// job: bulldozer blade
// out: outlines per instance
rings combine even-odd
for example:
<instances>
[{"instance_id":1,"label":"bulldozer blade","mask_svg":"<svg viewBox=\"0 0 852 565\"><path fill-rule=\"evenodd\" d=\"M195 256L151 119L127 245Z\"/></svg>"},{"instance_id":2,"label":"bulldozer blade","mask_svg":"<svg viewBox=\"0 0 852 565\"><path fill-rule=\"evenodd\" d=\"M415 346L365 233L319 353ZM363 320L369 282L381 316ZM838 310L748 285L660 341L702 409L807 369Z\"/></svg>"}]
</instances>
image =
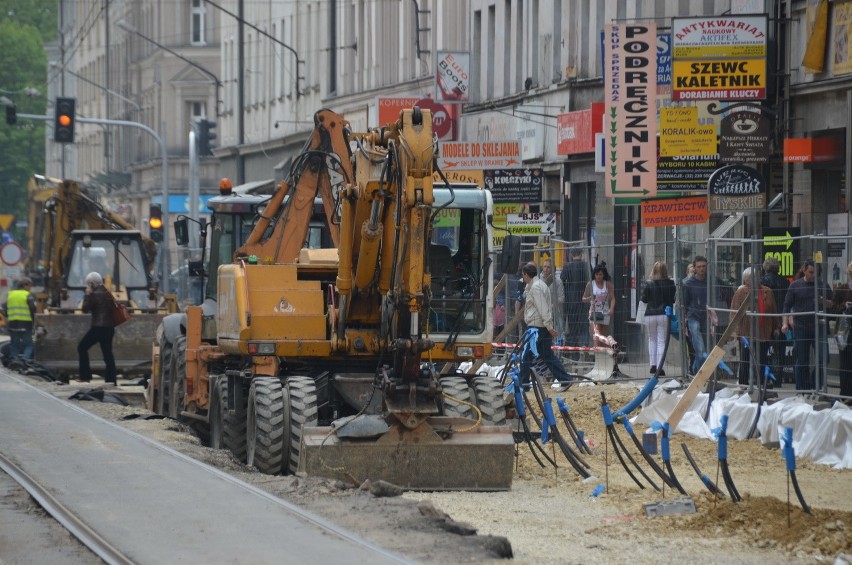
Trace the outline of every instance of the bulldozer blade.
<instances>
[{"instance_id":1,"label":"bulldozer blade","mask_svg":"<svg viewBox=\"0 0 852 565\"><path fill-rule=\"evenodd\" d=\"M76 374L78 370L77 344L86 333L91 325L91 318L90 314L69 313L49 314L37 314L35 322L39 329L34 351L34 360L44 366L55 370L61 374ZM150 374L152 361L152 346L157 329L165 314L157 313L133 313L130 321L116 328L113 343L113 351L118 373L125 376ZM89 350L91 366L95 373L101 374L105 367L100 348L96 346Z\"/></svg>"},{"instance_id":2,"label":"bulldozer blade","mask_svg":"<svg viewBox=\"0 0 852 565\"><path fill-rule=\"evenodd\" d=\"M395 424L379 440L367 439L339 438L330 427L303 427L302 453L299 470L308 475L339 479L350 483L359 484L368 479L372 481L382 480L410 490L443 491L447 490L492 491L509 490L511 486L514 457L514 442L510 426L479 426L467 432L435 433L444 429L441 417L433 417L411 431ZM455 429L471 428L469 425ZM464 419L451 419L457 422Z\"/></svg>"}]
</instances>

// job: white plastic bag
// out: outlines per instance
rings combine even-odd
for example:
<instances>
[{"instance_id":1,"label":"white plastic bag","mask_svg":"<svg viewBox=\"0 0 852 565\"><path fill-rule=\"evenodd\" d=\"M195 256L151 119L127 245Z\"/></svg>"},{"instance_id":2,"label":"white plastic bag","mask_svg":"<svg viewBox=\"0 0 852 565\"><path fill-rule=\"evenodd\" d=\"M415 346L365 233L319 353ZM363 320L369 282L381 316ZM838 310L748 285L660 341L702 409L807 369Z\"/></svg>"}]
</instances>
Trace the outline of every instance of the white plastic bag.
<instances>
[{"instance_id":1,"label":"white plastic bag","mask_svg":"<svg viewBox=\"0 0 852 565\"><path fill-rule=\"evenodd\" d=\"M638 303L636 317L635 319L636 323L645 324L645 314L647 306L647 303L643 301L639 301Z\"/></svg>"}]
</instances>

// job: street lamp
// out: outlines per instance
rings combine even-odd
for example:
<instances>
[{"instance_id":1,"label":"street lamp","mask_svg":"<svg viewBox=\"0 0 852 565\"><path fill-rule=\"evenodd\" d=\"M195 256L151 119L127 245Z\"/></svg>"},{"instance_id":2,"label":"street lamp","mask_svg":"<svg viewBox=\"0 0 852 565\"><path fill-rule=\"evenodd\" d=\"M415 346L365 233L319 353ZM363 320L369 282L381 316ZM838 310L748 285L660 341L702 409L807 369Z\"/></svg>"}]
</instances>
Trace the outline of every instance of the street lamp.
<instances>
[{"instance_id":1,"label":"street lamp","mask_svg":"<svg viewBox=\"0 0 852 565\"><path fill-rule=\"evenodd\" d=\"M189 59L151 38L138 31L135 27L123 20L118 20L116 23L120 28L145 40L180 59L199 70L213 80L216 90L215 100L216 108L216 115L219 115L218 109L219 101L219 90L221 86L221 82L216 75L202 66Z\"/></svg>"}]
</instances>

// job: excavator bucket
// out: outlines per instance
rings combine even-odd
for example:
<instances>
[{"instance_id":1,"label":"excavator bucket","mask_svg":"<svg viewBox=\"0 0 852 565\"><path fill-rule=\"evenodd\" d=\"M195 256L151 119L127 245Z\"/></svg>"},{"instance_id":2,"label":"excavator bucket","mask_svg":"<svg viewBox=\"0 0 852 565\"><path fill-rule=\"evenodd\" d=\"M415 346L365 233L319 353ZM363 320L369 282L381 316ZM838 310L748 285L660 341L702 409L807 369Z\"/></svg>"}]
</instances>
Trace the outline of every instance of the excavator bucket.
<instances>
[{"instance_id":1,"label":"excavator bucket","mask_svg":"<svg viewBox=\"0 0 852 565\"><path fill-rule=\"evenodd\" d=\"M413 430L396 423L377 437L353 437L359 434L336 433L333 427L304 427L300 470L308 475L335 478L357 485L368 479L372 481L383 480L409 490L443 491L448 490L489 491L509 490L511 486L514 457L514 442L510 426L475 426L475 422L469 419L436 416L428 418Z\"/></svg>"}]
</instances>

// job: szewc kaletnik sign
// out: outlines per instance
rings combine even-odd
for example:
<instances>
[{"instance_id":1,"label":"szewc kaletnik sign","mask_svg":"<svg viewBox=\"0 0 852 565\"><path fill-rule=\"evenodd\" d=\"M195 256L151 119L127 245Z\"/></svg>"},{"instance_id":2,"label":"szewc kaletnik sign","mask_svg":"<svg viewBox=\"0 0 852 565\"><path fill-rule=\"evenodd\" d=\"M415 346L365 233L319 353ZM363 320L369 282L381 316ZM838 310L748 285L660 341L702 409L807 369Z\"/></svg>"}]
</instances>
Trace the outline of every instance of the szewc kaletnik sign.
<instances>
[{"instance_id":1,"label":"szewc kaletnik sign","mask_svg":"<svg viewBox=\"0 0 852 565\"><path fill-rule=\"evenodd\" d=\"M766 206L767 185L761 173L752 167L737 164L720 167L711 175L708 181L708 190L709 208L711 212L752 211L763 211Z\"/></svg>"}]
</instances>

